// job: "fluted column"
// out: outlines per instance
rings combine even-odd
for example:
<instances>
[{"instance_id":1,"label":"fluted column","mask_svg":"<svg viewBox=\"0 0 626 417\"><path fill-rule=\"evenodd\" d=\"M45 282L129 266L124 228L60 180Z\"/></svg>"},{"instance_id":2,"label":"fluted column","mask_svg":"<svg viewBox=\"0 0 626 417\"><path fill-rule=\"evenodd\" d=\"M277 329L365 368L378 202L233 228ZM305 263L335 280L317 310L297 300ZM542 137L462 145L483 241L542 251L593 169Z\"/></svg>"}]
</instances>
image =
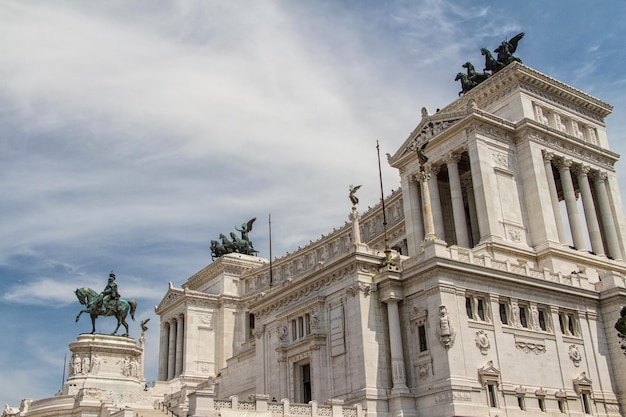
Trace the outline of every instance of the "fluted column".
<instances>
[{"instance_id":1,"label":"fluted column","mask_svg":"<svg viewBox=\"0 0 626 417\"><path fill-rule=\"evenodd\" d=\"M574 246L579 250L585 250L586 248L582 225L579 213L572 179L570 169L573 161L563 159L559 161L558 166L561 180L568 218Z\"/></svg>"},{"instance_id":2,"label":"fluted column","mask_svg":"<svg viewBox=\"0 0 626 417\"><path fill-rule=\"evenodd\" d=\"M168 361L167 376L167 380L174 378L175 374L175 363L176 341L176 320L172 319L169 324L168 352Z\"/></svg>"},{"instance_id":3,"label":"fluted column","mask_svg":"<svg viewBox=\"0 0 626 417\"><path fill-rule=\"evenodd\" d=\"M159 365L158 374L158 380L163 381L167 380L168 372L168 352L169 348L168 344L169 336L169 325L166 321L161 323L160 338Z\"/></svg>"},{"instance_id":4,"label":"fluted column","mask_svg":"<svg viewBox=\"0 0 626 417\"><path fill-rule=\"evenodd\" d=\"M441 204L438 181L437 177L440 170L440 166L430 164L427 168L429 176L428 183L430 203L432 208L435 236L439 239L444 240L446 239ZM423 192L421 196L425 196Z\"/></svg>"},{"instance_id":5,"label":"fluted column","mask_svg":"<svg viewBox=\"0 0 626 417\"><path fill-rule=\"evenodd\" d=\"M549 152L543 151L544 165L546 173L550 196L557 230L558 238L560 243L566 243L567 239L559 206L559 202L555 179L552 168L552 161L554 158L554 154Z\"/></svg>"},{"instance_id":6,"label":"fluted column","mask_svg":"<svg viewBox=\"0 0 626 417\"><path fill-rule=\"evenodd\" d=\"M596 210L589 182L588 175L590 168L586 166L579 166L576 170L578 184L580 190L587 227L593 252L598 255L604 255L604 250L600 228L596 213Z\"/></svg>"},{"instance_id":7,"label":"fluted column","mask_svg":"<svg viewBox=\"0 0 626 417\"><path fill-rule=\"evenodd\" d=\"M424 227L424 240L431 240L436 238L433 216L433 212L430 195L429 182L430 174L425 170L420 170L419 176L422 194L422 215Z\"/></svg>"},{"instance_id":8,"label":"fluted column","mask_svg":"<svg viewBox=\"0 0 626 417\"><path fill-rule=\"evenodd\" d=\"M614 259L622 259L622 257L616 230L615 224L606 186L606 173L598 172L593 176L594 188L597 198L601 224L607 246L606 251L609 256Z\"/></svg>"},{"instance_id":9,"label":"fluted column","mask_svg":"<svg viewBox=\"0 0 626 417\"><path fill-rule=\"evenodd\" d=\"M474 195L473 184L470 176L462 181L462 185L467 197L468 209L469 213L469 217L471 228L470 233L471 231L472 244L475 245L480 239L480 235L478 223L478 219L475 202Z\"/></svg>"},{"instance_id":10,"label":"fluted column","mask_svg":"<svg viewBox=\"0 0 626 417\"><path fill-rule=\"evenodd\" d=\"M469 239L466 222L461 185L458 167L458 163L460 159L460 154L452 153L446 158L446 162L450 184L450 189L456 238L457 245L464 247L470 247Z\"/></svg>"},{"instance_id":11,"label":"fluted column","mask_svg":"<svg viewBox=\"0 0 626 417\"><path fill-rule=\"evenodd\" d=\"M413 226L417 241L420 242L424 239L425 233L423 210L423 198L420 197L423 193L421 182L421 176L419 173L415 175L412 175L409 182L410 196L411 215L413 222Z\"/></svg>"},{"instance_id":12,"label":"fluted column","mask_svg":"<svg viewBox=\"0 0 626 417\"><path fill-rule=\"evenodd\" d=\"M392 392L397 391L403 391L407 390L404 357L402 343L398 304L400 300L395 298L390 298L385 301L387 306L390 347L392 371L392 381L393 383Z\"/></svg>"},{"instance_id":13,"label":"fluted column","mask_svg":"<svg viewBox=\"0 0 626 417\"><path fill-rule=\"evenodd\" d=\"M184 326L184 317L182 314L177 317L176 345L176 351L175 355L176 359L175 372L175 376L179 376L182 372L183 368L183 355L184 353L183 348Z\"/></svg>"},{"instance_id":14,"label":"fluted column","mask_svg":"<svg viewBox=\"0 0 626 417\"><path fill-rule=\"evenodd\" d=\"M352 239L353 243L358 244L362 243L361 242L360 228L359 221L360 216L356 207L352 206L352 211L350 215L350 219L352 220Z\"/></svg>"}]
</instances>

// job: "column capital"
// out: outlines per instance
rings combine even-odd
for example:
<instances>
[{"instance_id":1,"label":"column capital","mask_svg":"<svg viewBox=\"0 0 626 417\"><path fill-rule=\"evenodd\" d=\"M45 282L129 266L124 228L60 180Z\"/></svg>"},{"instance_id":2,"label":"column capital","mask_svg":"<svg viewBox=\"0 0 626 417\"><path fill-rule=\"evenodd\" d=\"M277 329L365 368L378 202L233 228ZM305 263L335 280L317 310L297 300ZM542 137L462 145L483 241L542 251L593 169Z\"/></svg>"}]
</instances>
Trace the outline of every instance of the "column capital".
<instances>
[{"instance_id":1,"label":"column capital","mask_svg":"<svg viewBox=\"0 0 626 417\"><path fill-rule=\"evenodd\" d=\"M436 176L439 172L441 168L441 166L440 164L428 163L425 167L425 168L429 174Z\"/></svg>"},{"instance_id":2,"label":"column capital","mask_svg":"<svg viewBox=\"0 0 626 417\"><path fill-rule=\"evenodd\" d=\"M461 158L461 154L458 152L454 151L449 153L445 155L443 159L446 164L449 165L454 164L457 165Z\"/></svg>"},{"instance_id":3,"label":"column capital","mask_svg":"<svg viewBox=\"0 0 626 417\"><path fill-rule=\"evenodd\" d=\"M605 181L607 177L607 172L597 171L593 170L590 176L595 182L596 182L600 183Z\"/></svg>"},{"instance_id":4,"label":"column capital","mask_svg":"<svg viewBox=\"0 0 626 417\"><path fill-rule=\"evenodd\" d=\"M560 169L567 169L569 170L573 164L573 161L570 159L561 158L557 158L555 162L555 165Z\"/></svg>"},{"instance_id":5,"label":"column capital","mask_svg":"<svg viewBox=\"0 0 626 417\"><path fill-rule=\"evenodd\" d=\"M555 153L547 150L542 150L542 154L544 161L548 162L553 160L554 159L555 159Z\"/></svg>"},{"instance_id":6,"label":"column capital","mask_svg":"<svg viewBox=\"0 0 626 417\"><path fill-rule=\"evenodd\" d=\"M580 165L576 165L573 170L574 172L577 176L581 176L582 175L587 176L591 169L590 167L585 165L579 164Z\"/></svg>"}]
</instances>

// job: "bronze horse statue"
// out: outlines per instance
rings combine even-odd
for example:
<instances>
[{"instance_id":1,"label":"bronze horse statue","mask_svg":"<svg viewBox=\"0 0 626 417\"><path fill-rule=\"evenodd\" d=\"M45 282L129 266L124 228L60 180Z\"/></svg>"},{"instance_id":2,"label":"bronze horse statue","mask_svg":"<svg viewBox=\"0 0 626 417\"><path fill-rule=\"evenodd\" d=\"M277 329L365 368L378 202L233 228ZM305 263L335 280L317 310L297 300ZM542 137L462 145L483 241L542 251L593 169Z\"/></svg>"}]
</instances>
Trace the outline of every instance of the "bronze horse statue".
<instances>
[{"instance_id":1,"label":"bronze horse statue","mask_svg":"<svg viewBox=\"0 0 626 417\"><path fill-rule=\"evenodd\" d=\"M114 308L108 309L104 306L99 306L99 293L92 289L87 287L75 289L75 294L81 304L87 308L80 311L76 318L77 323L82 313L86 313L90 314L92 323L92 334L96 334L95 326L95 322L98 316L115 316L117 319L117 327L111 335L115 335L119 329L122 324L127 332L120 336L129 337L129 330L126 318L129 312L133 321L135 320L134 315L137 306L136 301L132 299L128 300L122 299L116 300Z\"/></svg>"},{"instance_id":2,"label":"bronze horse statue","mask_svg":"<svg viewBox=\"0 0 626 417\"><path fill-rule=\"evenodd\" d=\"M459 92L459 96L467 92L473 88L477 85L479 85L475 82L470 80L466 74L462 73L458 73L455 79L455 81L461 81L462 89L463 90Z\"/></svg>"},{"instance_id":3,"label":"bronze horse statue","mask_svg":"<svg viewBox=\"0 0 626 417\"><path fill-rule=\"evenodd\" d=\"M493 73L495 73L506 66L494 58L491 53L487 48L481 48L481 53L485 58L485 66L484 71L490 71Z\"/></svg>"}]
</instances>

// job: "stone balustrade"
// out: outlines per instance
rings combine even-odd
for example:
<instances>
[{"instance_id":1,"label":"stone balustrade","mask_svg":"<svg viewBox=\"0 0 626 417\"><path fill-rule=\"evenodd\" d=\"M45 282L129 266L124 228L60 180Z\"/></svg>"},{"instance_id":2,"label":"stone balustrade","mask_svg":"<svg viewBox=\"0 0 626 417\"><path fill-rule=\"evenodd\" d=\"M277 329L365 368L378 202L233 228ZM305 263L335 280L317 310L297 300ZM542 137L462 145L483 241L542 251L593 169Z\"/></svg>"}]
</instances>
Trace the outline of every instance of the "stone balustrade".
<instances>
[{"instance_id":1,"label":"stone balustrade","mask_svg":"<svg viewBox=\"0 0 626 417\"><path fill-rule=\"evenodd\" d=\"M189 395L189 416L199 416L216 417L222 414L220 410L229 410L245 412L252 412L256 414L264 414L271 413L272 417L287 416L354 417L363 417L365 413L361 405L344 406L342 400L335 399L327 401L325 405L320 405L315 401L311 401L307 404L292 403L287 399L269 401L269 395L253 395L251 401L239 401L238 396L232 396L227 400L216 400L212 392L198 390Z\"/></svg>"}]
</instances>

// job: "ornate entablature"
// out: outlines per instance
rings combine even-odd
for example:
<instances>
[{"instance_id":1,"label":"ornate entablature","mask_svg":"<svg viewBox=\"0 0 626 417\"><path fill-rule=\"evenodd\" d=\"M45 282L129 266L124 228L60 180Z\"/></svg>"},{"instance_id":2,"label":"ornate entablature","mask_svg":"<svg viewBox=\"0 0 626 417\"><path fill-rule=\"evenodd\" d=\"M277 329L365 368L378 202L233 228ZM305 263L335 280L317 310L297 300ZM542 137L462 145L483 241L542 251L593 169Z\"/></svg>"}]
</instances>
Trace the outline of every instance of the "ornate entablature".
<instances>
[{"instance_id":1,"label":"ornate entablature","mask_svg":"<svg viewBox=\"0 0 626 417\"><path fill-rule=\"evenodd\" d=\"M544 145L564 156L576 158L581 162L587 162L611 171L615 171L614 165L617 160L617 155L607 150L603 150L598 152L594 152L587 147L574 143L570 140L550 135L545 135L533 130L530 130L521 137L525 140L528 139Z\"/></svg>"},{"instance_id":2,"label":"ornate entablature","mask_svg":"<svg viewBox=\"0 0 626 417\"><path fill-rule=\"evenodd\" d=\"M310 274L319 272L333 259L347 254L354 250L352 239L352 224L347 222L343 227L334 229L329 235L324 235L316 241L311 241L306 247L300 247L295 251L272 261L272 286L292 285L302 280L306 280ZM382 208L380 203L369 208L360 217L362 242L373 247L384 239L381 212ZM386 208L390 236L394 245L393 239L401 240L404 238L404 213L401 188L392 191L385 200L389 208ZM270 288L270 278L269 263L262 266L245 272L240 277L243 296L248 297L258 295Z\"/></svg>"},{"instance_id":3,"label":"ornate entablature","mask_svg":"<svg viewBox=\"0 0 626 417\"><path fill-rule=\"evenodd\" d=\"M356 274L358 272L375 273L374 269L370 265L352 264L332 274L321 277L317 277L315 281L296 291L286 293L282 296L278 293L272 297L271 304L265 306L264 297L257 301L260 307L251 306L251 311L257 318L261 318L275 311L278 311L295 304L299 302L304 298L315 296L319 296L320 291L343 279Z\"/></svg>"},{"instance_id":4,"label":"ornate entablature","mask_svg":"<svg viewBox=\"0 0 626 417\"><path fill-rule=\"evenodd\" d=\"M232 254L223 256L200 271L189 278L182 286L182 288L196 290L205 286L213 279L225 273L231 275L242 275L252 269L265 265L268 261L261 258L238 254ZM251 262L256 263L251 266Z\"/></svg>"}]
</instances>

